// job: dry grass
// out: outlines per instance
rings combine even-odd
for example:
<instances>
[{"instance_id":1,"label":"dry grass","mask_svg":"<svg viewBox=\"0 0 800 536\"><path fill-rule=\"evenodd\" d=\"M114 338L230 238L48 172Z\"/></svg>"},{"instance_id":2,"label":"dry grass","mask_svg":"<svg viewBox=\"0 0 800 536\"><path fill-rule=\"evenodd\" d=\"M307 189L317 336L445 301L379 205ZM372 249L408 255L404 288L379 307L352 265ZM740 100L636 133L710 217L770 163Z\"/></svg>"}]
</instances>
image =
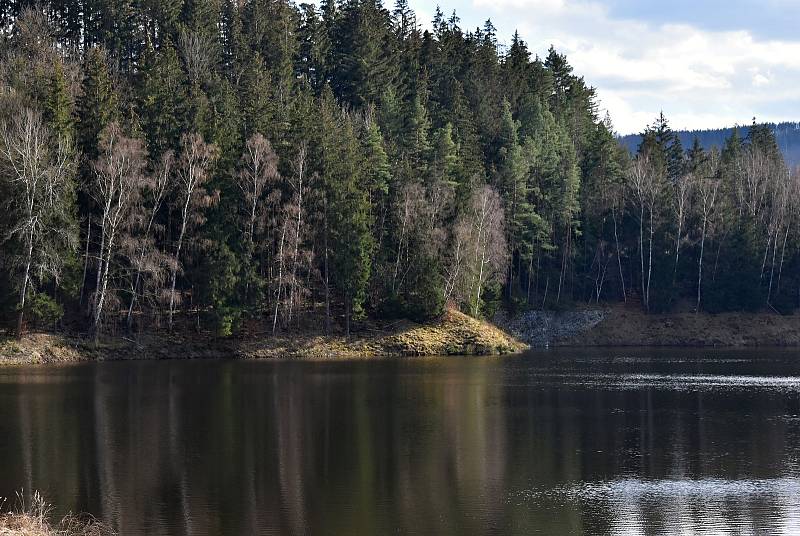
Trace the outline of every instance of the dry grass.
<instances>
[{"instance_id":1,"label":"dry grass","mask_svg":"<svg viewBox=\"0 0 800 536\"><path fill-rule=\"evenodd\" d=\"M474 319L456 310L449 310L438 320L424 324L402 321L390 328L374 329L358 334L349 340L341 336L315 336L292 338L256 338L244 342L239 349L240 356L258 358L281 357L308 359L363 358L397 356L494 355L520 352L528 347L488 322Z\"/></svg>"},{"instance_id":2,"label":"dry grass","mask_svg":"<svg viewBox=\"0 0 800 536\"><path fill-rule=\"evenodd\" d=\"M386 347L401 355L491 355L512 353L524 350L526 346L490 323L473 318L456 310L448 310L438 322L413 327L387 337L383 342Z\"/></svg>"},{"instance_id":3,"label":"dry grass","mask_svg":"<svg viewBox=\"0 0 800 536\"><path fill-rule=\"evenodd\" d=\"M33 333L25 336L20 342L11 336L0 336L0 365L60 363L74 362L84 360L85 356L78 349L75 342L58 335L39 333Z\"/></svg>"},{"instance_id":4,"label":"dry grass","mask_svg":"<svg viewBox=\"0 0 800 536\"><path fill-rule=\"evenodd\" d=\"M0 505L0 536L107 536L115 534L112 530L92 517L87 515L78 516L73 514L69 514L55 524L51 522L53 508L43 497L39 492L35 492L27 501L23 493L17 493L17 505L10 511L1 511L7 501L3 501Z\"/></svg>"},{"instance_id":5,"label":"dry grass","mask_svg":"<svg viewBox=\"0 0 800 536\"><path fill-rule=\"evenodd\" d=\"M104 339L97 345L87 341L51 334L29 334L22 341L0 336L0 365L59 363L99 360L201 358L284 358L317 360L346 358L351 359L396 356L493 355L519 352L527 347L489 322L475 319L456 310L448 310L439 319L422 324L406 321L399 321L387 326L367 325L348 339L341 335L326 336L313 329L275 336L263 324L255 324L239 336L228 339L218 339L207 333L197 334L189 332L173 335L162 333L141 334L136 341L123 337Z\"/></svg>"}]
</instances>

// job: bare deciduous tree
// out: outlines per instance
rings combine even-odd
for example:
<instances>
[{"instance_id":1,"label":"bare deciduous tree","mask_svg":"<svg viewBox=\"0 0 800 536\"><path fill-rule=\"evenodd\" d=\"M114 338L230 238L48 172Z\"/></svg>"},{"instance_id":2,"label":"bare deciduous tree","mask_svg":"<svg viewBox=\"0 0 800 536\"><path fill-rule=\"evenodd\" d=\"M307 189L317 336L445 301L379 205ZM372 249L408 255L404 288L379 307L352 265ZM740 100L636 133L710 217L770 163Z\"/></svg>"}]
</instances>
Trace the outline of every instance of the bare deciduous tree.
<instances>
[{"instance_id":1,"label":"bare deciduous tree","mask_svg":"<svg viewBox=\"0 0 800 536\"><path fill-rule=\"evenodd\" d=\"M500 197L495 189L488 185L482 187L473 194L470 205L471 210L462 216L455 226L453 239L456 254L452 257L450 262L447 292L448 296L468 304L473 315L478 317L482 303L482 294L485 287L490 282L503 280L507 268L508 256L505 230L504 211Z\"/></svg>"},{"instance_id":2,"label":"bare deciduous tree","mask_svg":"<svg viewBox=\"0 0 800 536\"><path fill-rule=\"evenodd\" d=\"M680 174L672 185L672 189L674 205L676 233L675 238L675 257L673 271L673 285L675 284L680 258L681 245L684 241L684 227L689 210L694 186L696 181L691 174Z\"/></svg>"},{"instance_id":3,"label":"bare deciduous tree","mask_svg":"<svg viewBox=\"0 0 800 536\"><path fill-rule=\"evenodd\" d=\"M698 270L697 293L696 309L699 313L701 303L702 289L703 267L705 244L709 234L710 226L714 220L715 213L717 209L721 183L717 176L718 162L717 152L713 152L699 175L695 177L698 202L698 206L701 219L701 230L700 249L698 261Z\"/></svg>"},{"instance_id":4,"label":"bare deciduous tree","mask_svg":"<svg viewBox=\"0 0 800 536\"><path fill-rule=\"evenodd\" d=\"M280 177L278 170L278 158L269 141L262 135L256 132L247 142L241 159L239 172L236 176L236 183L241 192L244 214L244 231L248 248L248 254L252 255L255 248L255 236L259 219L264 217L261 213L265 204L273 205L276 199L268 194L275 192L275 186Z\"/></svg>"},{"instance_id":5,"label":"bare deciduous tree","mask_svg":"<svg viewBox=\"0 0 800 536\"><path fill-rule=\"evenodd\" d=\"M632 199L636 204L636 208L638 212L639 232L640 274L641 280L642 300L645 310L649 312L650 308L650 294L653 266L653 253L656 213L663 185L663 176L655 167L647 154L637 156L631 167L628 184ZM647 255L645 255L644 235L646 220L648 225L648 238Z\"/></svg>"},{"instance_id":6,"label":"bare deciduous tree","mask_svg":"<svg viewBox=\"0 0 800 536\"><path fill-rule=\"evenodd\" d=\"M290 282L288 313L288 321L291 322L294 304L299 301L300 297L304 292L298 278L298 270L304 260L310 261L309 255L301 255L301 250L305 232L304 223L306 209L304 203L305 189L307 185L307 162L308 152L307 145L304 141L300 146L294 165L294 176L289 182L294 192L291 202L294 219L294 227L292 237L292 268Z\"/></svg>"},{"instance_id":7,"label":"bare deciduous tree","mask_svg":"<svg viewBox=\"0 0 800 536\"><path fill-rule=\"evenodd\" d=\"M212 62L212 53L213 43L204 35L194 32L183 30L178 39L178 43L179 49L188 73L192 81L197 83L201 80L209 73Z\"/></svg>"},{"instance_id":8,"label":"bare deciduous tree","mask_svg":"<svg viewBox=\"0 0 800 536\"><path fill-rule=\"evenodd\" d=\"M154 285L163 284L163 278L168 261L158 247L156 237L156 218L172 186L172 180L175 163L175 157L173 151L167 151L162 157L155 171L147 181L146 186L149 193L145 203L141 203L134 210L140 225L140 235L131 241L128 257L134 271L134 275L131 279L131 296L127 316L128 329L132 329L132 317L139 295L145 294L142 285L142 276L147 275L144 287L149 282Z\"/></svg>"},{"instance_id":9,"label":"bare deciduous tree","mask_svg":"<svg viewBox=\"0 0 800 536\"><path fill-rule=\"evenodd\" d=\"M19 111L0 128L2 164L2 178L7 184L7 189L11 194L1 202L5 211L11 218L10 230L4 240L16 240L19 245L18 251L10 256L12 264L20 266L17 286L19 293L17 327L17 336L22 337L24 325L24 314L27 294L33 286L34 273L57 276L63 263L62 251L74 246L75 238L69 226L65 224L68 219L70 192L72 188L72 175L74 168L73 153L66 140L54 139L45 125L39 112L26 108Z\"/></svg>"},{"instance_id":10,"label":"bare deciduous tree","mask_svg":"<svg viewBox=\"0 0 800 536\"><path fill-rule=\"evenodd\" d=\"M308 232L306 228L307 210L306 206L308 183L308 158L307 145L303 142L293 163L293 175L285 180L293 194L282 210L282 221L277 258L278 278L276 292L276 300L273 316L273 334L276 329L280 306L283 305L285 309L286 322L291 323L295 309L310 291L303 281L302 272L308 273L311 269L313 255L302 246L307 240ZM284 287L288 287L284 293Z\"/></svg>"},{"instance_id":11,"label":"bare deciduous tree","mask_svg":"<svg viewBox=\"0 0 800 536\"><path fill-rule=\"evenodd\" d=\"M126 232L134 223L133 208L138 203L149 180L145 172L146 160L146 152L142 141L126 137L118 124L114 122L108 125L101 135L98 159L93 163L94 179L90 191L100 210L100 244L98 254L97 280L93 310L93 326L95 341L98 337L105 303L107 298L110 268L118 249L122 233Z\"/></svg>"},{"instance_id":12,"label":"bare deciduous tree","mask_svg":"<svg viewBox=\"0 0 800 536\"><path fill-rule=\"evenodd\" d=\"M171 285L169 296L168 322L171 331L173 324L173 320L176 298L176 286L182 248L187 234L205 221L204 210L217 202L219 193L210 194L204 186L210 178L211 169L218 156L218 150L215 145L206 143L200 134L184 134L181 140L182 150L177 170L177 186L176 207L179 213L179 229L172 266Z\"/></svg>"}]
</instances>

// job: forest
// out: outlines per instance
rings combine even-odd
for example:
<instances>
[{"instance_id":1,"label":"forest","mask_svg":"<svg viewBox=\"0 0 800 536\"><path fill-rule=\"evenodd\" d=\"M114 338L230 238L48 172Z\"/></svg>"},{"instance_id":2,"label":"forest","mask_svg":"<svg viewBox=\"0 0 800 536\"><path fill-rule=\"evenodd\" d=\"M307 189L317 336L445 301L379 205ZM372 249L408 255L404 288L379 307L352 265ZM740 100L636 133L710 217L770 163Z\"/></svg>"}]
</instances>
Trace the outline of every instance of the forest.
<instances>
[{"instance_id":1,"label":"forest","mask_svg":"<svg viewBox=\"0 0 800 536\"><path fill-rule=\"evenodd\" d=\"M799 175L787 168L771 129L754 124L744 136L735 130L720 150L683 145L663 115L653 119L633 157L617 140L610 117L600 117L597 93L554 47L540 58L516 33L505 47L490 21L475 29L462 28L458 15L438 12L427 31L404 0L385 7L380 0L324 0L319 7L282 0L60 0L41 3L14 0L0 3L0 204L0 320L17 335L34 328L68 330L94 337L150 330L201 329L231 337L248 321L260 321L271 333L314 328L350 335L370 319L433 319L449 307L489 319L499 310L568 309L593 304L629 303L647 312L768 310L791 314L800 302Z\"/></svg>"},{"instance_id":2,"label":"forest","mask_svg":"<svg viewBox=\"0 0 800 536\"><path fill-rule=\"evenodd\" d=\"M704 149L708 151L715 147L721 150L724 146L727 139L737 130L738 135L745 137L749 134L750 125L744 125L736 127L696 130L675 130L674 132L684 146L692 146L696 137ZM800 164L800 123L792 121L777 123L764 123L774 134L778 145L787 164L791 169ZM641 133L622 136L618 139L630 152L635 153L642 141Z\"/></svg>"}]
</instances>

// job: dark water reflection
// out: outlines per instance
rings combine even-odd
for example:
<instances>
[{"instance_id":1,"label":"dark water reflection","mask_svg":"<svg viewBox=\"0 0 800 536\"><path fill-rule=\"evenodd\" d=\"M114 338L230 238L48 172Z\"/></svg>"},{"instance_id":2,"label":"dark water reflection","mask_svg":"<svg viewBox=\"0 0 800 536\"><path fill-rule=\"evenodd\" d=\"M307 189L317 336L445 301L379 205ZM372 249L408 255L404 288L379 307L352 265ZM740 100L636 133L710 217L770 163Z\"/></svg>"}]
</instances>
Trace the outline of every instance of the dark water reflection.
<instances>
[{"instance_id":1,"label":"dark water reflection","mask_svg":"<svg viewBox=\"0 0 800 536\"><path fill-rule=\"evenodd\" d=\"M793 351L595 351L569 350L498 359L439 359L344 362L135 362L0 370L0 495L9 496L18 488L39 489L63 510L89 511L114 525L123 534L586 534L800 533L800 353Z\"/></svg>"}]
</instances>

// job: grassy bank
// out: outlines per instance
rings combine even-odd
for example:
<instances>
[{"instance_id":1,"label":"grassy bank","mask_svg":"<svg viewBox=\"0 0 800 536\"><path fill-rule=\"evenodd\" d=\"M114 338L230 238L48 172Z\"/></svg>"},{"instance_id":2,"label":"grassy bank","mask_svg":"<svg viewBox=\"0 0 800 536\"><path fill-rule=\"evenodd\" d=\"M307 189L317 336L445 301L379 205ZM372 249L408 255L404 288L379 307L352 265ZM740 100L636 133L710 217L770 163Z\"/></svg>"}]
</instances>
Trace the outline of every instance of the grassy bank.
<instances>
[{"instance_id":1,"label":"grassy bank","mask_svg":"<svg viewBox=\"0 0 800 536\"><path fill-rule=\"evenodd\" d=\"M0 536L110 536L115 533L108 527L89 516L78 516L70 514L64 517L59 522L53 522L53 509L37 491L30 498L26 499L20 494L17 498L17 503L11 511L0 511Z\"/></svg>"},{"instance_id":2,"label":"grassy bank","mask_svg":"<svg viewBox=\"0 0 800 536\"><path fill-rule=\"evenodd\" d=\"M83 339L50 334L33 334L20 341L9 338L0 341L0 364L62 363L97 360L236 358L243 359L270 358L319 359L384 357L395 356L473 355L492 355L512 353L524 350L526 346L488 322L480 321L456 311L448 311L438 320L425 324L403 321L387 326L375 326L366 329L348 339L342 336L327 336L317 333L303 333L274 336L270 333L251 329L237 337L222 339L201 333L142 335L135 338L120 337L103 339L96 345Z\"/></svg>"}]
</instances>

